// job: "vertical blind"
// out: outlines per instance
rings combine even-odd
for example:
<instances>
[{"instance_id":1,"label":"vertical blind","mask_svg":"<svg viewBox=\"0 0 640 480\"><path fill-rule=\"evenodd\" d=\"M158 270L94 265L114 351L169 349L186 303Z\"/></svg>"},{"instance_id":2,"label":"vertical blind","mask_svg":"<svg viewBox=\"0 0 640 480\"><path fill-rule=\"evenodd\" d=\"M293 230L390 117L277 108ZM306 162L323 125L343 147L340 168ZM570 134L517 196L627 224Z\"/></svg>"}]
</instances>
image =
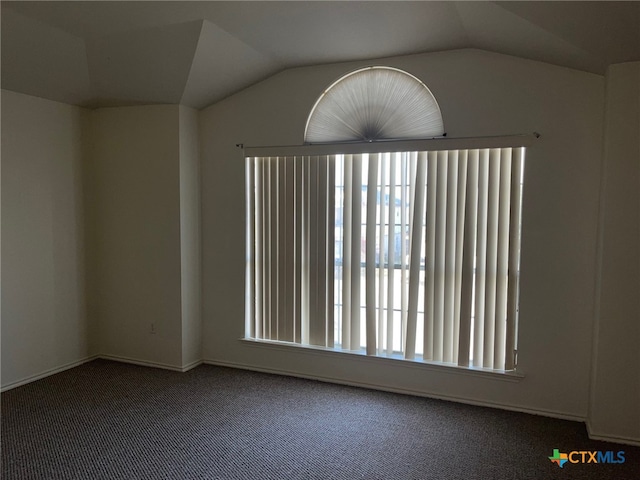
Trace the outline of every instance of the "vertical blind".
<instances>
[{"instance_id":1,"label":"vertical blind","mask_svg":"<svg viewBox=\"0 0 640 480\"><path fill-rule=\"evenodd\" d=\"M510 147L307 155L247 156L247 308L246 337L331 348L377 355L503 370L515 369L522 187L525 147Z\"/></svg>"}]
</instances>

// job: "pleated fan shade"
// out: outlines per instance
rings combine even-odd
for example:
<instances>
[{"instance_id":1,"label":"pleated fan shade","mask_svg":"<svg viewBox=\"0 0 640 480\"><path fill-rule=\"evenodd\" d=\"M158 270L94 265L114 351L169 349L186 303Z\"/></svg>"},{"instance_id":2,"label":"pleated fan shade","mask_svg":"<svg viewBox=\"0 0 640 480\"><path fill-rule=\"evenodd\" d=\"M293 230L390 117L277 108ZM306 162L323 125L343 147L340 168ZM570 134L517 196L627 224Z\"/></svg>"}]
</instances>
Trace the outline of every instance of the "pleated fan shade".
<instances>
[{"instance_id":1,"label":"pleated fan shade","mask_svg":"<svg viewBox=\"0 0 640 480\"><path fill-rule=\"evenodd\" d=\"M330 86L320 97L314 106L308 118L304 139L306 143L321 143L407 139L420 139L440 136L444 135L444 125L439 107L431 91L419 80L411 74L395 68L374 66L361 69L346 75Z\"/></svg>"}]
</instances>

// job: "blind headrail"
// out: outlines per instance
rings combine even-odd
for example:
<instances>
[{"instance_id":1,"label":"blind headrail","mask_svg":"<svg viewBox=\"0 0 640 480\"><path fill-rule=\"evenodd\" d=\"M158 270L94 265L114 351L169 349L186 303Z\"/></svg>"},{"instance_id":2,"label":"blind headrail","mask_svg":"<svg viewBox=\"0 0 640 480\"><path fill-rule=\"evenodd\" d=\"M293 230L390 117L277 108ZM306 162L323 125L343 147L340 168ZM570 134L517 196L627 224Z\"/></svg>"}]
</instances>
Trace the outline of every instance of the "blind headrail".
<instances>
[{"instance_id":1,"label":"blind headrail","mask_svg":"<svg viewBox=\"0 0 640 480\"><path fill-rule=\"evenodd\" d=\"M430 139L343 143L275 146L262 146L248 147L243 144L237 144L238 147L243 148L245 158L252 157L300 156L348 154L398 152L423 151L438 151L491 148L528 147L532 145L540 136L538 132L533 133L503 136L468 137L460 138L443 137Z\"/></svg>"}]
</instances>

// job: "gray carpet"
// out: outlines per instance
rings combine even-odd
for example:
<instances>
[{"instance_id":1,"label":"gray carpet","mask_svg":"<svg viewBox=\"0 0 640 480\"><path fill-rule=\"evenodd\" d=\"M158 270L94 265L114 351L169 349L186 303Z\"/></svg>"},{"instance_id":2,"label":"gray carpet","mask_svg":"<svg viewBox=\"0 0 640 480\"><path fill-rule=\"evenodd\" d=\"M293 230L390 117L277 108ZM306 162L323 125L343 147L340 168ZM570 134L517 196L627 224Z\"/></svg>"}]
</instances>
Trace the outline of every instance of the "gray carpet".
<instances>
[{"instance_id":1,"label":"gray carpet","mask_svg":"<svg viewBox=\"0 0 640 480\"><path fill-rule=\"evenodd\" d=\"M2 479L306 479L341 480L364 479L599 479L640 479L640 448L588 440L584 424L511 412L218 367L201 366L185 374L100 360L6 392L2 394ZM574 450L625 450L625 464L566 464L562 469L548 461L554 447L565 453Z\"/></svg>"}]
</instances>

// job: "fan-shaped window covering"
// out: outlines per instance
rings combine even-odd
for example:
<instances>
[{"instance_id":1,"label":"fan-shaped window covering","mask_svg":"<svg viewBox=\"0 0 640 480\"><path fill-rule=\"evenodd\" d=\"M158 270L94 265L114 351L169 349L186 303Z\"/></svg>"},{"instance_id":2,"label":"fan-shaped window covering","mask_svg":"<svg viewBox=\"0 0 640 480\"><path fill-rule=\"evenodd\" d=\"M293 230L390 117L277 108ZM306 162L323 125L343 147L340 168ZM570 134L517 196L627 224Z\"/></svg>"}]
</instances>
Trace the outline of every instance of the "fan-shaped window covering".
<instances>
[{"instance_id":1,"label":"fan-shaped window covering","mask_svg":"<svg viewBox=\"0 0 640 480\"><path fill-rule=\"evenodd\" d=\"M445 132L440 110L435 98L429 89L419 80L409 73L391 67L373 66L354 71L341 78L324 91L314 106L308 118L305 134L305 143L323 143L401 139L416 139L442 136Z\"/></svg>"}]
</instances>

